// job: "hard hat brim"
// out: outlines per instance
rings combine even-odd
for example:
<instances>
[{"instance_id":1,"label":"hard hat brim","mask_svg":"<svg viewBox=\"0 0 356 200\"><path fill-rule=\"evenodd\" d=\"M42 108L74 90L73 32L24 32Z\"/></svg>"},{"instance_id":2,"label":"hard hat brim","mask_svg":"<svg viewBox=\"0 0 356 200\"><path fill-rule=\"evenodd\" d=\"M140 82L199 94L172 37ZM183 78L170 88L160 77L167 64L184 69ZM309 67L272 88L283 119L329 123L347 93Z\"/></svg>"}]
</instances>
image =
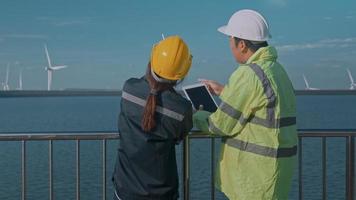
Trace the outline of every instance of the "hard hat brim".
<instances>
[{"instance_id":1,"label":"hard hat brim","mask_svg":"<svg viewBox=\"0 0 356 200\"><path fill-rule=\"evenodd\" d=\"M233 33L232 34L230 30L228 30L228 25L223 25L225 26L222 26L217 29L219 32L224 34L228 36L237 37L243 39L254 41L261 42L267 41L272 38L272 36L269 32L266 38L260 39L256 39L258 38L251 40L252 39L247 39L243 37L235 35Z\"/></svg>"},{"instance_id":2,"label":"hard hat brim","mask_svg":"<svg viewBox=\"0 0 356 200\"><path fill-rule=\"evenodd\" d=\"M226 31L227 25L226 25L219 27L217 30L222 33L226 35L231 36L230 34L226 33Z\"/></svg>"}]
</instances>

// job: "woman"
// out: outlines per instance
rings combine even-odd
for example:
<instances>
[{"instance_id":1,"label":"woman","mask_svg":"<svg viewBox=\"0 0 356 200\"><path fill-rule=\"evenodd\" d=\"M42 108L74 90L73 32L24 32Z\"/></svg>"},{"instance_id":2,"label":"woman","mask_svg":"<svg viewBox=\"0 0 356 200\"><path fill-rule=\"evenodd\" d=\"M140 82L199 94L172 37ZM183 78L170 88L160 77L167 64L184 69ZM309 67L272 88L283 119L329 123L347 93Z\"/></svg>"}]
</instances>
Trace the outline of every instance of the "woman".
<instances>
[{"instance_id":1,"label":"woman","mask_svg":"<svg viewBox=\"0 0 356 200\"><path fill-rule=\"evenodd\" d=\"M178 200L178 177L175 153L175 145L186 136L192 127L192 104L174 90L174 86L187 75L191 65L192 56L190 55L189 48L179 36L171 36L161 41L153 47L150 61L145 76L141 78L132 78L126 81L122 90L121 111L119 117L119 131L121 136L116 165L113 176L113 181L115 189L115 195L114 199L129 200Z\"/></svg>"}]
</instances>

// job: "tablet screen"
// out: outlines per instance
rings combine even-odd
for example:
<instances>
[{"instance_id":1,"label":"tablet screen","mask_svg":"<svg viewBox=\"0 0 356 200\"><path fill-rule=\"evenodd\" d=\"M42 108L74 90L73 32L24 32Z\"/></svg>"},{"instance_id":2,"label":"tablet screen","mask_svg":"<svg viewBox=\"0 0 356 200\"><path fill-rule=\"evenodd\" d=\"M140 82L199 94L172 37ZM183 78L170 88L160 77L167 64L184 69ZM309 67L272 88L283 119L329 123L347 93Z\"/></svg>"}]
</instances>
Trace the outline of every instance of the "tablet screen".
<instances>
[{"instance_id":1,"label":"tablet screen","mask_svg":"<svg viewBox=\"0 0 356 200\"><path fill-rule=\"evenodd\" d=\"M203 110L205 110L211 112L215 112L217 108L217 106L211 95L207 89L204 85L199 85L195 87L185 88L184 89L184 90L186 94L191 101L195 109L198 110L200 105L203 105Z\"/></svg>"}]
</instances>

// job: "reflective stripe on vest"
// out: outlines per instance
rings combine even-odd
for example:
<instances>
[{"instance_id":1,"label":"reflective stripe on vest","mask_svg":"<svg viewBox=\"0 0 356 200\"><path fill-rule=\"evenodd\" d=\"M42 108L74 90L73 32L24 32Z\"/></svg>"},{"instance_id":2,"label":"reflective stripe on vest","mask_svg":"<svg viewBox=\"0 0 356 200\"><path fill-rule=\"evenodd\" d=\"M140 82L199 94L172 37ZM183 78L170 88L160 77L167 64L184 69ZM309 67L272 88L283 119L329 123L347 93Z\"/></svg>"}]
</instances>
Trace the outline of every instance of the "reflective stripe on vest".
<instances>
[{"instance_id":1,"label":"reflective stripe on vest","mask_svg":"<svg viewBox=\"0 0 356 200\"><path fill-rule=\"evenodd\" d=\"M286 157L290 157L296 155L297 151L297 147L296 145L290 148L273 148L255 144L246 142L243 141L235 138L230 138L226 140L226 144L232 147L239 149L239 150L252 153L268 157L277 158Z\"/></svg>"},{"instance_id":2,"label":"reflective stripe on vest","mask_svg":"<svg viewBox=\"0 0 356 200\"><path fill-rule=\"evenodd\" d=\"M251 118L250 122L253 123L257 124L270 128L277 128L287 126L295 125L296 123L296 118L294 117L289 117L277 119L275 119L275 115L276 97L271 85L270 81L260 66L254 63L253 63L248 65L251 67L251 68L256 74L260 80L263 86L264 92L267 97L268 101L267 106L267 118L265 119L260 118L255 116L251 116Z\"/></svg>"},{"instance_id":3,"label":"reflective stripe on vest","mask_svg":"<svg viewBox=\"0 0 356 200\"><path fill-rule=\"evenodd\" d=\"M156 112L158 112L168 117L172 118L176 120L181 121L184 119L184 115L178 113L169 109L165 108L162 107L157 105L156 108ZM135 96L124 91L122 93L122 98L126 100L139 105L143 107L145 107L146 103L146 100L143 99Z\"/></svg>"},{"instance_id":4,"label":"reflective stripe on vest","mask_svg":"<svg viewBox=\"0 0 356 200\"><path fill-rule=\"evenodd\" d=\"M258 155L276 158L285 157L290 157L296 155L297 151L297 146L294 146L290 148L273 148L255 144L253 143L245 142L241 140L234 138L230 138L226 139L225 143L230 146L238 149L242 151L253 153ZM209 125L209 129L213 132L224 135L226 135L219 129L210 121Z\"/></svg>"},{"instance_id":5,"label":"reflective stripe on vest","mask_svg":"<svg viewBox=\"0 0 356 200\"><path fill-rule=\"evenodd\" d=\"M276 118L268 119L263 119L259 117L253 115L248 118L244 118L241 112L235 109L231 106L225 102L222 101L222 102L219 107L220 110L231 117L239 121L241 125L245 125L248 122L259 125L264 126L268 128L279 128L287 126L295 125L296 123L296 117L289 117L274 119Z\"/></svg>"},{"instance_id":6,"label":"reflective stripe on vest","mask_svg":"<svg viewBox=\"0 0 356 200\"><path fill-rule=\"evenodd\" d=\"M261 68L261 67L254 63L253 63L248 66L255 72L255 73L260 80L263 86L264 92L267 97L268 101L267 106L267 120L272 121L275 117L275 113L274 109L276 105L276 99L275 94L271 86L270 80L269 80L264 72Z\"/></svg>"}]
</instances>

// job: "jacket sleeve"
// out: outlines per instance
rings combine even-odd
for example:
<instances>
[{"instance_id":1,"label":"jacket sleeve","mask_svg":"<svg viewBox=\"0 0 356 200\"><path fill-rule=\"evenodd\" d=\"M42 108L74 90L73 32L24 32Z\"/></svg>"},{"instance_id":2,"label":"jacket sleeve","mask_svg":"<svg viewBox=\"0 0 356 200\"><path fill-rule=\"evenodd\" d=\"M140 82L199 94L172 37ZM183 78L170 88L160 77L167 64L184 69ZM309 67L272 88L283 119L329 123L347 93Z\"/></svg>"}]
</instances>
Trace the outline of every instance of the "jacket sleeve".
<instances>
[{"instance_id":1,"label":"jacket sleeve","mask_svg":"<svg viewBox=\"0 0 356 200\"><path fill-rule=\"evenodd\" d=\"M192 108L190 105L189 107L185 114L184 113L184 118L181 124L180 138L178 139L181 140L185 138L183 137L187 137L186 136L191 130L193 126L192 113Z\"/></svg>"},{"instance_id":2,"label":"jacket sleeve","mask_svg":"<svg viewBox=\"0 0 356 200\"><path fill-rule=\"evenodd\" d=\"M261 84L258 80L254 72L247 66L242 65L233 73L229 79L228 84L224 88L220 96L221 102L216 112L209 116L209 129L212 134L217 134L227 136L234 136L240 133L254 109L256 107L257 107L262 97L260 94L264 92L260 90L262 89Z\"/></svg>"}]
</instances>

